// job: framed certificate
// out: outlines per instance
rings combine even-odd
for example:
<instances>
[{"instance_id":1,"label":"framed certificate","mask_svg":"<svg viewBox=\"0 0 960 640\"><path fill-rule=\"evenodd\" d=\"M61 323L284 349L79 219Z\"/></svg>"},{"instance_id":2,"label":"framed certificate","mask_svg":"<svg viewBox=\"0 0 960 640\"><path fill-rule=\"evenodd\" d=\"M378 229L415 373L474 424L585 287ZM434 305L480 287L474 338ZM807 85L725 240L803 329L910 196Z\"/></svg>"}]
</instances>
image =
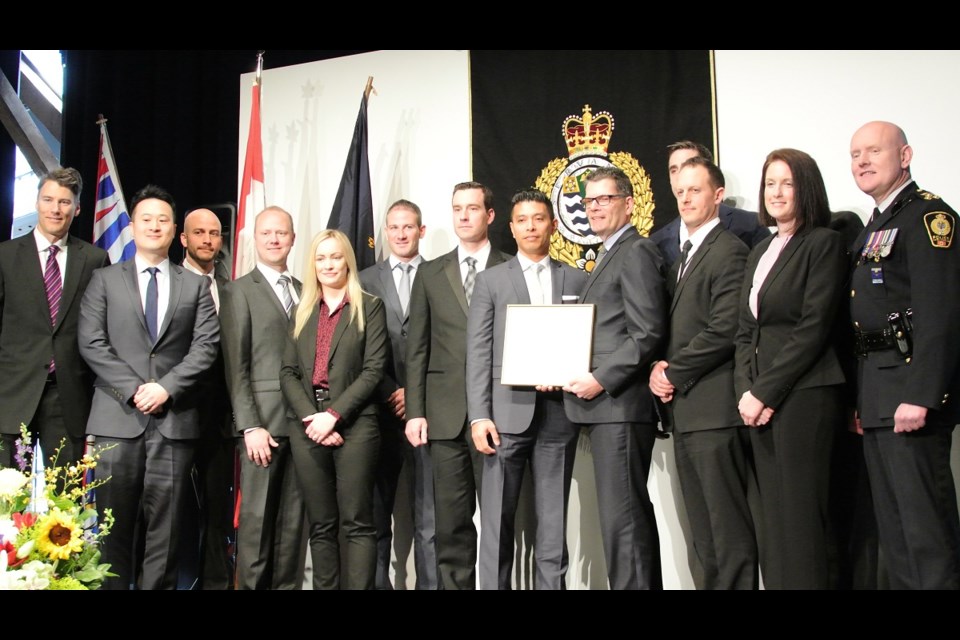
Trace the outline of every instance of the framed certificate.
<instances>
[{"instance_id":1,"label":"framed certificate","mask_svg":"<svg viewBox=\"0 0 960 640\"><path fill-rule=\"evenodd\" d=\"M501 384L513 386L564 386L577 376L590 371L595 305L590 304L534 305L515 304L507 306L501 376Z\"/></svg>"}]
</instances>

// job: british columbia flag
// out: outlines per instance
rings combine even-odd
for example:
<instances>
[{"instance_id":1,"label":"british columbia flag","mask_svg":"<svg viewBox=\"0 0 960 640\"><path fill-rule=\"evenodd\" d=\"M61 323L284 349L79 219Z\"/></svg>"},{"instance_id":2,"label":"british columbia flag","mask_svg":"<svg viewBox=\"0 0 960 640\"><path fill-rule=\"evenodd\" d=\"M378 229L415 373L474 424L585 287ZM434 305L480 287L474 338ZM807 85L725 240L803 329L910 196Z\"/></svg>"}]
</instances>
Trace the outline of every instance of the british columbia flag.
<instances>
[{"instance_id":1,"label":"british columbia flag","mask_svg":"<svg viewBox=\"0 0 960 640\"><path fill-rule=\"evenodd\" d=\"M135 248L130 220L119 180L106 126L106 120L101 116L98 122L101 128L100 148L93 241L95 245L107 251L113 264L133 258Z\"/></svg>"}]
</instances>

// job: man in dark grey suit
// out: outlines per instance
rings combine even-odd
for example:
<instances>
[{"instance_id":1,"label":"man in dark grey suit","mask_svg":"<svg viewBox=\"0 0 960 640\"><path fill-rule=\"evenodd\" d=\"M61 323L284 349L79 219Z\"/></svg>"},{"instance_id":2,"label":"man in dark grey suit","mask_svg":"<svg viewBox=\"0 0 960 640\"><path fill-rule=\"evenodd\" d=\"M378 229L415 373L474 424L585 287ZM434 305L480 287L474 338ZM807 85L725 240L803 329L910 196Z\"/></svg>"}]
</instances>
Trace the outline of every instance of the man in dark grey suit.
<instances>
[{"instance_id":1,"label":"man in dark grey suit","mask_svg":"<svg viewBox=\"0 0 960 640\"><path fill-rule=\"evenodd\" d=\"M302 427L289 409L280 389L279 374L282 356L292 328L291 318L300 293L301 283L289 274L287 259L295 240L292 217L280 207L268 207L257 215L254 229L257 263L253 270L224 287L221 302L223 325L223 350L227 383L233 409L241 465L239 526L237 536L237 589L301 589L305 551L303 547L304 505L296 479L289 444L289 435Z\"/></svg>"},{"instance_id":2,"label":"man in dark grey suit","mask_svg":"<svg viewBox=\"0 0 960 640\"><path fill-rule=\"evenodd\" d=\"M233 538L233 506L230 499L234 473L234 444L231 409L225 380L222 354L218 352L218 357L205 378L204 400L199 406L201 423L204 427L195 462L200 538L196 577L197 588L205 590L225 590L233 587L234 570L227 542ZM197 209L187 213L180 239L186 253L183 263L184 269L208 279L212 298L219 314L220 307L220 291L230 280L221 273L217 259L222 247L221 223L217 215L209 209ZM192 539L187 542L192 545L197 542Z\"/></svg>"},{"instance_id":3,"label":"man in dark grey suit","mask_svg":"<svg viewBox=\"0 0 960 640\"><path fill-rule=\"evenodd\" d=\"M426 447L410 447L405 438L406 337L408 329L410 291L417 272L424 260L419 253L419 243L426 231L419 206L410 201L402 199L393 203L387 211L384 228L391 254L388 258L362 271L360 277L363 289L383 300L386 309L388 334L391 346L390 357L380 391L384 400L380 406L380 456L374 494L374 517L378 535L376 589L393 589L389 579L392 538L392 517L400 473L405 461L413 476L411 512L414 526L414 553L417 590L437 590L439 585L435 544L435 519L432 466Z\"/></svg>"},{"instance_id":4,"label":"man in dark grey suit","mask_svg":"<svg viewBox=\"0 0 960 640\"><path fill-rule=\"evenodd\" d=\"M85 430L93 389L92 374L80 355L77 342L77 330L80 302L94 270L109 264L107 252L69 235L69 227L80 211L81 176L74 168L60 168L41 177L36 205L38 220L33 233L0 244L0 401L4 406L0 419L0 467L14 466L15 442L20 436L20 425L25 423L47 458L65 441L59 460L63 464L77 460L83 455Z\"/></svg>"},{"instance_id":5,"label":"man in dark grey suit","mask_svg":"<svg viewBox=\"0 0 960 640\"><path fill-rule=\"evenodd\" d=\"M760 224L757 213L734 208L722 203L719 207L718 216L723 227L735 235L750 248L769 236L771 231ZM687 238L685 226L681 224L681 217L676 217L669 223L652 234L649 238L656 243L662 254L667 265L672 265L680 255L680 249ZM668 146L669 155L668 168L671 185L675 197L677 188L676 177L682 164L691 157L701 157L710 162L714 161L712 154L704 145L690 141L679 141Z\"/></svg>"},{"instance_id":6,"label":"man in dark grey suit","mask_svg":"<svg viewBox=\"0 0 960 640\"><path fill-rule=\"evenodd\" d=\"M588 427L595 468L601 531L611 589L649 589L662 587L657 526L646 485L656 431L651 397L645 386L647 373L666 331L667 312L662 259L653 242L639 236L631 221L634 203L632 183L623 171L613 166L597 169L587 177L583 201L592 230L603 240L598 263L590 274L581 294L581 302L597 305L591 369L566 385L565 410L571 421Z\"/></svg>"},{"instance_id":7,"label":"man in dark grey suit","mask_svg":"<svg viewBox=\"0 0 960 640\"><path fill-rule=\"evenodd\" d=\"M476 491L480 484L481 461L473 445L467 418L466 395L466 331L468 307L478 273L511 257L493 248L488 239L488 227L495 215L490 189L474 181L455 185L452 201L454 228L460 244L453 251L422 266L413 286L410 305L410 320L407 342L406 437L416 447L428 444L434 472L438 564L442 589L475 589L477 534L473 519L476 508Z\"/></svg>"},{"instance_id":8,"label":"man in dark grey suit","mask_svg":"<svg viewBox=\"0 0 960 640\"><path fill-rule=\"evenodd\" d=\"M740 418L733 386L735 339L739 321L739 303L748 248L721 225L717 213L724 194L724 176L714 164L698 156L683 163L676 180L678 208L689 237L679 260L668 273L667 288L672 298L670 308L670 331L664 357L653 366L649 378L650 389L665 403L672 420L678 476L692 533L691 555L699 560L699 571L694 571L698 589L755 589L759 586L756 538L747 498L748 465L744 448L745 428Z\"/></svg>"},{"instance_id":9,"label":"man in dark grey suit","mask_svg":"<svg viewBox=\"0 0 960 640\"><path fill-rule=\"evenodd\" d=\"M134 259L94 272L81 306L78 336L80 352L97 377L87 433L95 436L102 453L97 476L111 479L98 489L98 507L112 509L116 522L103 548L103 559L118 576L105 581L106 588L127 589L139 578L143 589L172 589L176 587L181 519L189 493L189 475L203 427L199 419L201 382L217 356L219 325L208 281L171 263L167 255L176 231L175 208L172 197L160 187L149 185L138 192L131 201L131 222L136 250ZM145 540L141 574L134 560L138 515Z\"/></svg>"},{"instance_id":10,"label":"man in dark grey suit","mask_svg":"<svg viewBox=\"0 0 960 640\"><path fill-rule=\"evenodd\" d=\"M562 391L501 385L500 376L503 358L507 305L520 304L548 305L577 300L587 274L549 258L550 241L557 224L549 199L539 190L517 192L513 197L510 228L519 248L517 257L487 270L478 276L468 316L467 339L467 400L473 440L478 451L484 454L481 497L481 536L479 558L480 588L510 590L514 556L514 525L521 485L528 461L532 467L537 521L535 548L537 590L563 590L568 560L565 535L568 498L579 428L564 415Z\"/></svg>"}]
</instances>

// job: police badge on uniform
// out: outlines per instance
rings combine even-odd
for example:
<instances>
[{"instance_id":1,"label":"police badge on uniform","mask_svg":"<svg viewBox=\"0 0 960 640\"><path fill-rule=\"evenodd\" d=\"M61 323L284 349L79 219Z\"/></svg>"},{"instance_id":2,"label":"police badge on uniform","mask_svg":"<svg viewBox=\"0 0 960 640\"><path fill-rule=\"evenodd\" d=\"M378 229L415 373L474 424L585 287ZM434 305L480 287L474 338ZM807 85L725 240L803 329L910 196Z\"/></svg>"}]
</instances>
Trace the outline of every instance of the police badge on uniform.
<instances>
[{"instance_id":1,"label":"police badge on uniform","mask_svg":"<svg viewBox=\"0 0 960 640\"><path fill-rule=\"evenodd\" d=\"M603 110L594 116L589 105L584 105L581 117L573 115L567 117L562 126L562 133L566 142L568 159L557 158L549 162L536 181L535 186L550 198L557 213L558 228L551 238L550 257L588 272L594 268L601 239L591 230L582 198L585 192L585 178L594 170L601 167L613 165L623 170L630 179L634 192L634 207L630 222L642 236L647 236L653 225L654 202L649 177L639 162L626 152L607 153L614 125L613 115Z\"/></svg>"},{"instance_id":2,"label":"police badge on uniform","mask_svg":"<svg viewBox=\"0 0 960 640\"><path fill-rule=\"evenodd\" d=\"M928 213L924 215L924 223L930 240L933 247L946 249L951 246L954 229L954 225L950 215L947 212L939 211Z\"/></svg>"}]
</instances>

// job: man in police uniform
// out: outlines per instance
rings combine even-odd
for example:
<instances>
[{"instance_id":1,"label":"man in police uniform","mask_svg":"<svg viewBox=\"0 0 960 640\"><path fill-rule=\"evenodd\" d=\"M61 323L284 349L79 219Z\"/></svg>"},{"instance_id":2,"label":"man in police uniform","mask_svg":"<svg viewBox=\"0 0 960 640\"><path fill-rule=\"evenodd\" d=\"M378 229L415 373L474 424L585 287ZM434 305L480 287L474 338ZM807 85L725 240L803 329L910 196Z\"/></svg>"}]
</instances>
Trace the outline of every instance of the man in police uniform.
<instances>
[{"instance_id":1,"label":"man in police uniform","mask_svg":"<svg viewBox=\"0 0 960 640\"><path fill-rule=\"evenodd\" d=\"M859 413L864 433L864 451L876 510L881 545L892 589L960 589L960 521L950 463L951 435L960 415L960 341L953 330L960 313L960 249L954 239L958 214L937 196L918 188L909 171L913 153L902 130L889 122L870 122L855 132L851 144L852 172L859 188L876 201L873 217L855 243L850 299L860 364Z\"/></svg>"}]
</instances>

